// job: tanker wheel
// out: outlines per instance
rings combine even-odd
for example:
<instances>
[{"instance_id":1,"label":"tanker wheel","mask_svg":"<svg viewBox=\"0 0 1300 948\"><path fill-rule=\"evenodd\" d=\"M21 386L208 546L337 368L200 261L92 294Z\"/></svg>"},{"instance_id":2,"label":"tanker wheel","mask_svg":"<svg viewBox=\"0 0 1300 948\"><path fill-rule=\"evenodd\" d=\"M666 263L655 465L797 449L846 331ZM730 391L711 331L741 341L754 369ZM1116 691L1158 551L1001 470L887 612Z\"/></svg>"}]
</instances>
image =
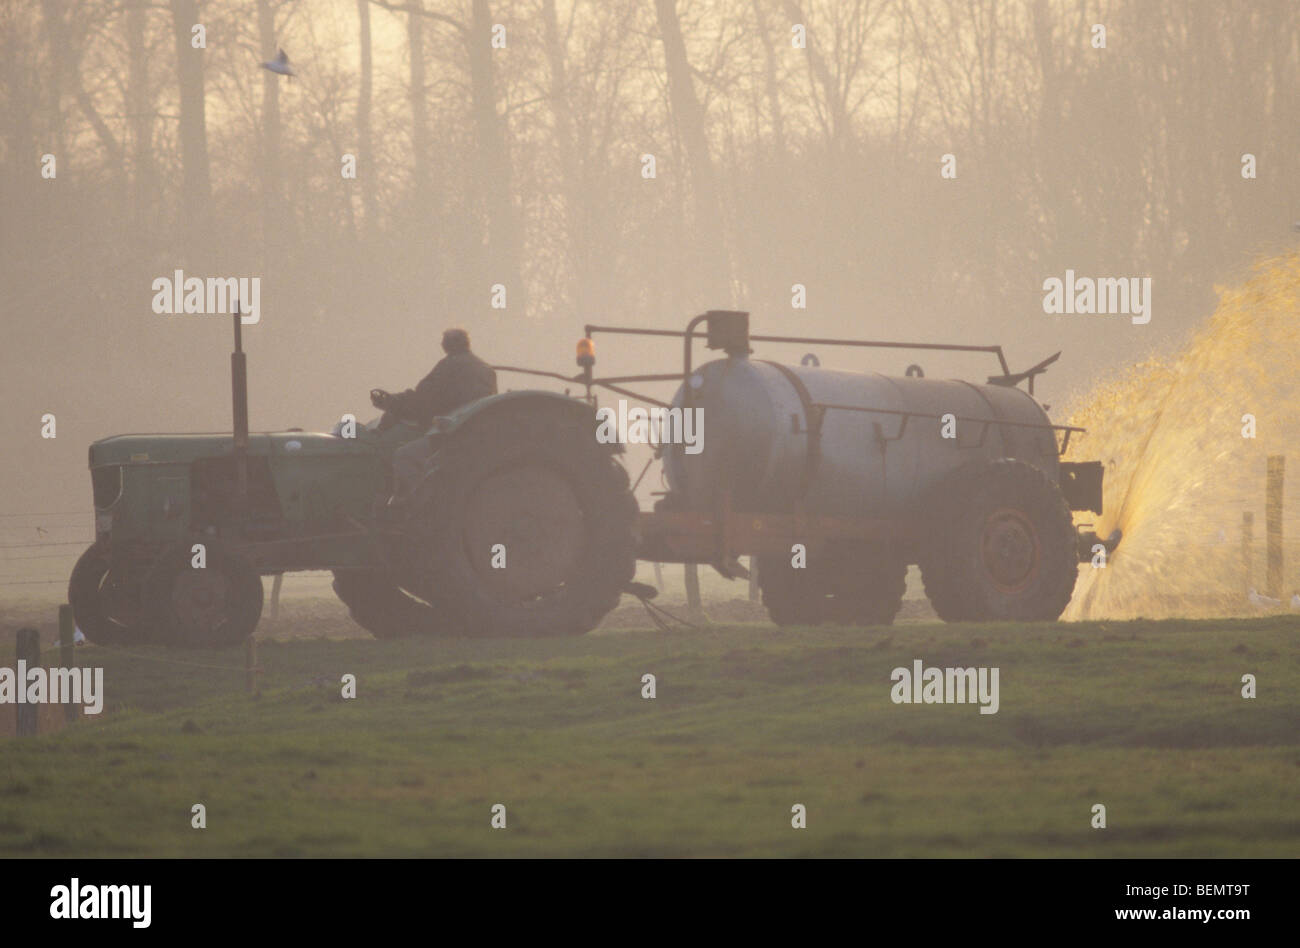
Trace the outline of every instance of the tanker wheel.
<instances>
[{"instance_id":1,"label":"tanker wheel","mask_svg":"<svg viewBox=\"0 0 1300 948\"><path fill-rule=\"evenodd\" d=\"M926 591L935 612L946 621L1048 621L1058 619L1070 600L1078 574L1077 536L1070 510L1056 485L1037 468L1016 459L1002 459L962 470L943 483L932 508L934 518L927 529L930 542L920 562Z\"/></svg>"},{"instance_id":2,"label":"tanker wheel","mask_svg":"<svg viewBox=\"0 0 1300 948\"><path fill-rule=\"evenodd\" d=\"M428 600L455 633L475 636L492 635L522 637L581 634L593 629L616 604L635 572L635 528L637 508L625 470L595 438L595 426L575 425L571 406L541 408L525 405L490 416L441 448L418 501L419 517L428 552L419 566L425 577L409 588Z\"/></svg>"},{"instance_id":3,"label":"tanker wheel","mask_svg":"<svg viewBox=\"0 0 1300 948\"><path fill-rule=\"evenodd\" d=\"M828 600L823 585L810 564L798 569L791 565L791 555L781 554L760 554L758 558L758 580L764 604L773 623L779 626L818 625L827 619ZM815 553L809 552L809 560L815 560Z\"/></svg>"},{"instance_id":4,"label":"tanker wheel","mask_svg":"<svg viewBox=\"0 0 1300 948\"><path fill-rule=\"evenodd\" d=\"M427 604L407 594L388 576L381 571L365 569L334 570L333 589L337 596L348 608L353 621L379 639L392 639L435 634L439 629L435 611Z\"/></svg>"},{"instance_id":5,"label":"tanker wheel","mask_svg":"<svg viewBox=\"0 0 1300 948\"><path fill-rule=\"evenodd\" d=\"M809 564L803 568L794 568L785 554L759 556L759 583L765 605L773 622L779 626L816 625L829 621L835 624L865 626L891 624L899 610L905 590L906 561L891 548L864 544L837 544L826 549L809 551Z\"/></svg>"},{"instance_id":6,"label":"tanker wheel","mask_svg":"<svg viewBox=\"0 0 1300 948\"><path fill-rule=\"evenodd\" d=\"M205 542L205 566L195 568L190 544L180 544L159 557L145 581L146 608L149 622L163 644L186 648L220 648L238 644L253 634L261 614L264 594L260 575L248 562L213 543Z\"/></svg>"},{"instance_id":7,"label":"tanker wheel","mask_svg":"<svg viewBox=\"0 0 1300 948\"><path fill-rule=\"evenodd\" d=\"M139 584L124 582L112 568L108 550L97 543L88 548L77 561L69 581L68 602L72 606L75 622L89 641L98 645L119 645L143 641L142 617Z\"/></svg>"},{"instance_id":8,"label":"tanker wheel","mask_svg":"<svg viewBox=\"0 0 1300 948\"><path fill-rule=\"evenodd\" d=\"M903 556L891 547L872 543L839 545L830 552L832 559L829 580L831 595L825 606L827 619L838 624L864 626L891 625L901 606L906 587L907 564Z\"/></svg>"}]
</instances>

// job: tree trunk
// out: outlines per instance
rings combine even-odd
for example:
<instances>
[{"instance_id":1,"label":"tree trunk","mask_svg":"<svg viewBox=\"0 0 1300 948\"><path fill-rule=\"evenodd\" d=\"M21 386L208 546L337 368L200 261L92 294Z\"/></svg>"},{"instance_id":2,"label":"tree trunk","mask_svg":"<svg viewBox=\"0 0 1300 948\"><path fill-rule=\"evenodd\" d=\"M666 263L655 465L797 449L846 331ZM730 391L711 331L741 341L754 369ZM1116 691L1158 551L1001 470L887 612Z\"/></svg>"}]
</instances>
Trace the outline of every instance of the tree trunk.
<instances>
[{"instance_id":1,"label":"tree trunk","mask_svg":"<svg viewBox=\"0 0 1300 948\"><path fill-rule=\"evenodd\" d=\"M1297 16L1294 5L1287 0L1281 0L1269 10L1278 25L1272 34L1271 72L1274 94L1272 102L1272 126L1278 138L1279 154L1294 155L1300 148L1300 137L1297 133L1295 120L1297 99L1296 86L1296 60L1294 54L1296 48ZM1280 186L1284 199L1281 214L1291 216L1293 220L1300 218L1300 185L1297 181L1297 175L1293 171L1283 174Z\"/></svg>"},{"instance_id":2,"label":"tree trunk","mask_svg":"<svg viewBox=\"0 0 1300 948\"><path fill-rule=\"evenodd\" d=\"M144 238L153 226L155 195L155 172L153 159L152 136L154 118L149 93L149 77L146 38L148 22L148 9L144 0L132 0L127 7L124 21L128 59L126 96L131 142L131 192L133 227L138 239Z\"/></svg>"},{"instance_id":3,"label":"tree trunk","mask_svg":"<svg viewBox=\"0 0 1300 948\"><path fill-rule=\"evenodd\" d=\"M360 84L356 117L358 144L357 167L357 181L360 189L363 214L363 229L367 236L372 235L378 220L375 173L377 166L373 156L371 118L373 75L369 0L357 0L359 21L360 71Z\"/></svg>"},{"instance_id":4,"label":"tree trunk","mask_svg":"<svg viewBox=\"0 0 1300 948\"><path fill-rule=\"evenodd\" d=\"M779 85L776 66L775 50L761 6L761 0L752 0L756 28L761 39L764 49L764 87L771 115L772 133L772 163L778 172L784 167L787 150L783 117L779 95Z\"/></svg>"},{"instance_id":5,"label":"tree trunk","mask_svg":"<svg viewBox=\"0 0 1300 948\"><path fill-rule=\"evenodd\" d=\"M411 132L413 155L413 201L421 232L427 227L432 210L430 196L429 150L426 101L426 68L423 44L423 16L418 12L411 12L407 19L409 62L409 99L411 114ZM415 11L422 9L422 0L410 0Z\"/></svg>"},{"instance_id":6,"label":"tree trunk","mask_svg":"<svg viewBox=\"0 0 1300 948\"><path fill-rule=\"evenodd\" d=\"M65 90L65 79L68 69L68 55L63 18L63 6L53 0L43 0L41 7L44 32L49 61L46 110L51 122L51 139L60 174L71 167L72 163L65 147L65 125L62 107L62 101Z\"/></svg>"},{"instance_id":7,"label":"tree trunk","mask_svg":"<svg viewBox=\"0 0 1300 948\"><path fill-rule=\"evenodd\" d=\"M492 18L488 0L473 0L468 45L471 85L471 106L476 131L479 163L478 188L487 217L487 266L484 276L489 284L502 283L507 286L509 311L517 318L526 314L527 302L520 267L520 241L514 211L510 161L504 128L505 120L498 114L496 106L495 73L491 43Z\"/></svg>"},{"instance_id":8,"label":"tree trunk","mask_svg":"<svg viewBox=\"0 0 1300 948\"><path fill-rule=\"evenodd\" d=\"M281 148L282 128L279 100L279 75L269 70L263 70L262 151L261 158L262 226L265 264L279 257L285 229L285 210L281 193ZM263 56L266 61L274 60L279 50L275 35L274 14L269 0L257 0L259 38Z\"/></svg>"},{"instance_id":9,"label":"tree trunk","mask_svg":"<svg viewBox=\"0 0 1300 948\"><path fill-rule=\"evenodd\" d=\"M191 47L191 27L198 22L196 0L170 0L177 57L180 115L179 126L183 171L182 211L185 257L192 264L208 234L208 216L210 211L211 189L206 128L203 50Z\"/></svg>"},{"instance_id":10,"label":"tree trunk","mask_svg":"<svg viewBox=\"0 0 1300 948\"><path fill-rule=\"evenodd\" d=\"M706 135L704 113L696 96L674 0L655 0L656 14L664 48L670 101L674 119L689 161L694 210L695 247L702 271L699 275L699 291L707 299L692 301L720 307L731 303L731 276L724 242L720 207Z\"/></svg>"},{"instance_id":11,"label":"tree trunk","mask_svg":"<svg viewBox=\"0 0 1300 948\"><path fill-rule=\"evenodd\" d=\"M544 34L550 70L550 101L561 170L570 276L573 297L569 307L575 318L585 320L593 316L590 305L590 287L594 281L589 272L588 236L585 224L587 218L582 163L578 155L574 138L563 43L559 30L555 0L543 0Z\"/></svg>"}]
</instances>

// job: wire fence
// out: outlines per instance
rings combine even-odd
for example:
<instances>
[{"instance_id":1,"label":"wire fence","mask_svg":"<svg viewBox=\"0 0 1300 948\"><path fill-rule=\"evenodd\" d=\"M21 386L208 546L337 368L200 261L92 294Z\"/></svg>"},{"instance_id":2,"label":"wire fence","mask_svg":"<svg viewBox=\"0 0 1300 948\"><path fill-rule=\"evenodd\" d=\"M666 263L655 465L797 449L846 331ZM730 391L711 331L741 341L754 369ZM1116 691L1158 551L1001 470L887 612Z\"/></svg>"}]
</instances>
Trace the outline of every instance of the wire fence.
<instances>
[{"instance_id":1,"label":"wire fence","mask_svg":"<svg viewBox=\"0 0 1300 948\"><path fill-rule=\"evenodd\" d=\"M93 512L89 510L0 512L0 589L22 587L34 593L41 587L51 588L66 584L76 560L93 541Z\"/></svg>"},{"instance_id":2,"label":"wire fence","mask_svg":"<svg viewBox=\"0 0 1300 948\"><path fill-rule=\"evenodd\" d=\"M50 588L67 585L73 567L80 556L95 540L88 530L93 525L93 511L0 512L0 595L4 589L13 588L16 594L20 588L37 595L42 587ZM290 596L297 594L328 593L333 576L327 571L288 574L293 578L285 581L284 590Z\"/></svg>"}]
</instances>

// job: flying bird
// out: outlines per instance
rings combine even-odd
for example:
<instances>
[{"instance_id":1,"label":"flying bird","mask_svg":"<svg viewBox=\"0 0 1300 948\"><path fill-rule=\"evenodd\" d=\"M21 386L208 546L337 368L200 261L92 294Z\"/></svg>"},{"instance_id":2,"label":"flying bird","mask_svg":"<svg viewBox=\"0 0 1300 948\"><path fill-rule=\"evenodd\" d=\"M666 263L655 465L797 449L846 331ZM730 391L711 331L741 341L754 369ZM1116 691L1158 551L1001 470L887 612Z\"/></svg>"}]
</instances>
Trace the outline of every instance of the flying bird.
<instances>
[{"instance_id":1,"label":"flying bird","mask_svg":"<svg viewBox=\"0 0 1300 948\"><path fill-rule=\"evenodd\" d=\"M274 73L291 77L296 75L290 65L288 56L282 48L278 50L278 54L273 60L262 62L260 66Z\"/></svg>"}]
</instances>

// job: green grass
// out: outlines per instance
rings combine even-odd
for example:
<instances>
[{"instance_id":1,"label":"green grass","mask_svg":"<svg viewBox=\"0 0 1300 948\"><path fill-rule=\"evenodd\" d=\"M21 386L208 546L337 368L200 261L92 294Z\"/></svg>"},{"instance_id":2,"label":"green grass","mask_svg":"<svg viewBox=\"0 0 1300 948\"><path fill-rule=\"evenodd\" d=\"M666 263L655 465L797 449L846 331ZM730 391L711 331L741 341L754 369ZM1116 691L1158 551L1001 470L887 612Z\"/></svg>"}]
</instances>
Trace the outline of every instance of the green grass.
<instances>
[{"instance_id":1,"label":"green grass","mask_svg":"<svg viewBox=\"0 0 1300 948\"><path fill-rule=\"evenodd\" d=\"M553 641L388 642L301 638L261 643L262 694L256 699L243 692L242 652L182 653L137 649L141 658L89 647L77 650L81 663L105 666L106 713L34 739L0 741L0 853L12 856L1300 856L1296 789L1300 775L1300 619L1273 617L1245 620L781 630L759 625L672 633L640 631ZM1002 710L982 716L974 705L895 705L889 700L891 670L920 657L928 665L999 666ZM338 681L345 672L358 676L358 698L342 700ZM490 807L507 805L508 829L490 829ZM1240 698L1243 673L1258 676L1259 698ZM1092 804L1107 805L1108 829L1090 828ZM207 806L207 830L190 829L193 803ZM794 803L808 807L808 829L790 829ZM641 675L656 674L658 698L641 699ZM158 658L233 666L229 671L167 663Z\"/></svg>"}]
</instances>

